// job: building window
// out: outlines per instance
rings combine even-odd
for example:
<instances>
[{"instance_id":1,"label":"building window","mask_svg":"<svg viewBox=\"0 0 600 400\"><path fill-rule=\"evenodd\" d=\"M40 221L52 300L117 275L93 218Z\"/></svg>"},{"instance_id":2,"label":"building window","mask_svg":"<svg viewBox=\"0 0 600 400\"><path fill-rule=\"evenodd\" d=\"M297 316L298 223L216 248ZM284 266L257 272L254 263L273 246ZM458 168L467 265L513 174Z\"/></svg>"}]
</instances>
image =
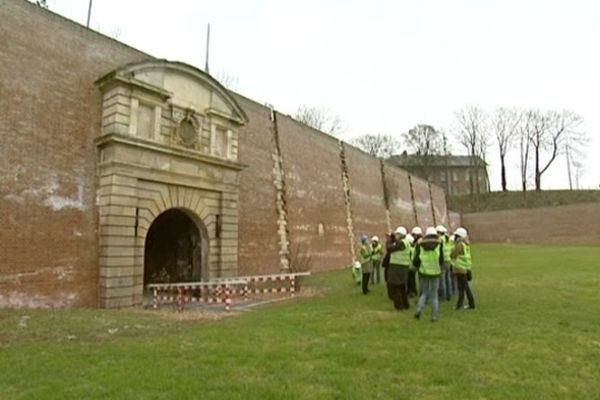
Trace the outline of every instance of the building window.
<instances>
[{"instance_id":1,"label":"building window","mask_svg":"<svg viewBox=\"0 0 600 400\"><path fill-rule=\"evenodd\" d=\"M458 172L456 171L452 171L452 178L454 182L458 182L459 178L458 176Z\"/></svg>"},{"instance_id":2,"label":"building window","mask_svg":"<svg viewBox=\"0 0 600 400\"><path fill-rule=\"evenodd\" d=\"M440 182L446 182L446 178L447 170L445 169L440 171Z\"/></svg>"}]
</instances>

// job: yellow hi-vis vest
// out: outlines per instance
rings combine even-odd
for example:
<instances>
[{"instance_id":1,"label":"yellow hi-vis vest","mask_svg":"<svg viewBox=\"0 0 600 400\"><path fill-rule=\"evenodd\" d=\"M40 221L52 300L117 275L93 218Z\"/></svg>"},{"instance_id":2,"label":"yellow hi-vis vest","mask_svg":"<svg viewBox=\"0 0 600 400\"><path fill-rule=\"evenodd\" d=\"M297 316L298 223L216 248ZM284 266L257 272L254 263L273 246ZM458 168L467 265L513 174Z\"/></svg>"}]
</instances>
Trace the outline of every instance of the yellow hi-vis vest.
<instances>
[{"instance_id":1,"label":"yellow hi-vis vest","mask_svg":"<svg viewBox=\"0 0 600 400\"><path fill-rule=\"evenodd\" d=\"M378 243L372 250L372 259L373 261L377 261L381 260L383 249L383 247L381 243Z\"/></svg>"},{"instance_id":2,"label":"yellow hi-vis vest","mask_svg":"<svg viewBox=\"0 0 600 400\"><path fill-rule=\"evenodd\" d=\"M360 262L363 263L371 261L372 252L372 248L369 244L365 244L360 247L360 254L361 258Z\"/></svg>"},{"instance_id":3,"label":"yellow hi-vis vest","mask_svg":"<svg viewBox=\"0 0 600 400\"><path fill-rule=\"evenodd\" d=\"M441 269L439 264L440 252L440 244L438 243L433 250L426 250L421 246L420 250L419 257L421 261L420 274L428 276L435 276L441 274Z\"/></svg>"},{"instance_id":4,"label":"yellow hi-vis vest","mask_svg":"<svg viewBox=\"0 0 600 400\"><path fill-rule=\"evenodd\" d=\"M471 258L470 247L466 242L462 242L463 248L463 254L458 256L454 262L454 267L460 270L467 271L471 270L472 266L472 262Z\"/></svg>"},{"instance_id":5,"label":"yellow hi-vis vest","mask_svg":"<svg viewBox=\"0 0 600 400\"><path fill-rule=\"evenodd\" d=\"M405 237L402 241L405 246L404 250L399 250L391 252L390 257L390 265L408 267L411 265L411 244Z\"/></svg>"}]
</instances>

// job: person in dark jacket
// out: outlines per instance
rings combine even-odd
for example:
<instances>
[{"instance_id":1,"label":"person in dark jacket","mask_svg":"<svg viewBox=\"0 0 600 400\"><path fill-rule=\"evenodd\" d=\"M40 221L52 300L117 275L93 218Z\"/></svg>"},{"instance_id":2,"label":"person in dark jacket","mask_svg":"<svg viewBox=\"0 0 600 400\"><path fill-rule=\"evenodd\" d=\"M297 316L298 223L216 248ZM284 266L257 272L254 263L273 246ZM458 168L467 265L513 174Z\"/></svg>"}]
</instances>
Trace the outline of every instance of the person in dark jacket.
<instances>
[{"instance_id":1,"label":"person in dark jacket","mask_svg":"<svg viewBox=\"0 0 600 400\"><path fill-rule=\"evenodd\" d=\"M410 257L411 253L411 245L407 238L407 231L405 227L398 227L394 233L395 240L389 244L387 250L390 255L390 263L388 269L388 279L391 296L396 310L401 310L408 309L409 305L407 289L407 279L411 261Z\"/></svg>"},{"instance_id":2,"label":"person in dark jacket","mask_svg":"<svg viewBox=\"0 0 600 400\"><path fill-rule=\"evenodd\" d=\"M413 264L418 269L421 285L421 294L416 309L415 318L419 319L424 308L429 300L432 306L432 322L439 320L439 299L438 292L442 267L444 260L443 244L439 239L435 227L429 227L421 241L417 244L413 260Z\"/></svg>"},{"instance_id":3,"label":"person in dark jacket","mask_svg":"<svg viewBox=\"0 0 600 400\"><path fill-rule=\"evenodd\" d=\"M415 297L418 293L417 289L416 276L416 269L414 265L411 265L408 275L408 282L407 284L409 297ZM421 228L417 226L412 229L411 234L413 238L412 244L413 256L416 246L422 238L422 232Z\"/></svg>"},{"instance_id":4,"label":"person in dark jacket","mask_svg":"<svg viewBox=\"0 0 600 400\"><path fill-rule=\"evenodd\" d=\"M387 294L389 299L392 300L389 281L388 280L388 276L390 257L390 252L387 250L395 241L394 233L393 232L386 236L386 253L382 261L382 267L384 271L384 277L386 284Z\"/></svg>"}]
</instances>

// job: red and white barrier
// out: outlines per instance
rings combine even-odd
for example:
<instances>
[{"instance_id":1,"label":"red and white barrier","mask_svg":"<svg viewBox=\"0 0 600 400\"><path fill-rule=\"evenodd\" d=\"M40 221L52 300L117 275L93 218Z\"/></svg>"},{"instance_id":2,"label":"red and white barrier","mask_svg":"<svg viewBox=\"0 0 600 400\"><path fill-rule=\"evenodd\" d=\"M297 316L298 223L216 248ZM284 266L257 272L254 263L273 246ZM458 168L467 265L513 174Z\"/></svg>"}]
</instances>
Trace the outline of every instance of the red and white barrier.
<instances>
[{"instance_id":1,"label":"red and white barrier","mask_svg":"<svg viewBox=\"0 0 600 400\"><path fill-rule=\"evenodd\" d=\"M155 310L161 304L176 304L178 312L182 312L187 303L224 303L226 312L230 310L232 305L232 299L234 295L242 295L245 302L250 294L290 293L291 297L295 296L296 278L303 276L309 276L309 272L296 273L261 275L224 278L216 278L206 282L151 284L147 285L148 289L152 291L153 297L152 306ZM263 287L270 284L276 286Z\"/></svg>"}]
</instances>

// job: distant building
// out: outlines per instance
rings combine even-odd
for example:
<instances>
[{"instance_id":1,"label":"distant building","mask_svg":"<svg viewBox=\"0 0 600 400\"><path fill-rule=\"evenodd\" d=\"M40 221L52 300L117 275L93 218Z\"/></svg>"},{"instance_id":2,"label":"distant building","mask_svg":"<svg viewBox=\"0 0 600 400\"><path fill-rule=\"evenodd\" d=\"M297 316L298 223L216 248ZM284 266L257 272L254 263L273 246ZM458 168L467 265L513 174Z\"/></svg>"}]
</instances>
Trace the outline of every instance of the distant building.
<instances>
[{"instance_id":1,"label":"distant building","mask_svg":"<svg viewBox=\"0 0 600 400\"><path fill-rule=\"evenodd\" d=\"M409 172L443 188L447 195L464 195L474 193L486 193L490 191L489 180L487 170L487 163L479 157L473 158L469 156L431 156L409 155L405 153L390 157L388 161L393 164Z\"/></svg>"}]
</instances>

